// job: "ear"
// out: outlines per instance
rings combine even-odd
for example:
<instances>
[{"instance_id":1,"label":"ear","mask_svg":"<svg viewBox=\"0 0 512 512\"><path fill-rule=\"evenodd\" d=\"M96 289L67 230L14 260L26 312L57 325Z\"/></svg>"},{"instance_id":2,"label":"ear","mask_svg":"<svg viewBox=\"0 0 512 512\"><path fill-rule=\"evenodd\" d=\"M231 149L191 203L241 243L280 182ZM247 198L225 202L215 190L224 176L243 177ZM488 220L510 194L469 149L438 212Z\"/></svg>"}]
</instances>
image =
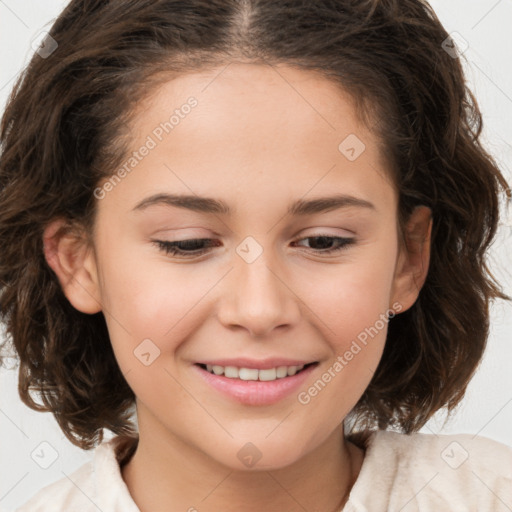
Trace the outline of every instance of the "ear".
<instances>
[{"instance_id":1,"label":"ear","mask_svg":"<svg viewBox=\"0 0 512 512\"><path fill-rule=\"evenodd\" d=\"M44 254L48 264L57 276L61 285L63 292L71 304L78 310L84 313L93 314L102 310L99 293L97 267L92 248L88 244L83 230L72 229L66 221L59 219L49 224L45 229L43 235Z\"/></svg>"},{"instance_id":2,"label":"ear","mask_svg":"<svg viewBox=\"0 0 512 512\"><path fill-rule=\"evenodd\" d=\"M404 237L400 242L399 253L396 264L391 297L391 304L399 303L402 307L397 313L409 309L417 299L427 276L430 259L430 250L432 226L432 213L429 207L418 205L412 213L405 227Z\"/></svg>"}]
</instances>

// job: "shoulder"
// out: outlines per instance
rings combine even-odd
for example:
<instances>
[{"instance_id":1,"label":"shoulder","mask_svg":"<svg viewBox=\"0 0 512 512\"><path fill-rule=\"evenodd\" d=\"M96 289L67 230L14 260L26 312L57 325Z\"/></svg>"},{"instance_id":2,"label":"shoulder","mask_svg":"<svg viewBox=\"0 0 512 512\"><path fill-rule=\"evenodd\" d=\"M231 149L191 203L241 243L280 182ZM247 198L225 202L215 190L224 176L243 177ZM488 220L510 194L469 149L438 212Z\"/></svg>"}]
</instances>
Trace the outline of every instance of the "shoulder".
<instances>
[{"instance_id":1,"label":"shoulder","mask_svg":"<svg viewBox=\"0 0 512 512\"><path fill-rule=\"evenodd\" d=\"M473 436L468 434L448 435L423 434L419 433L409 435L386 431L379 431L372 434L367 442L365 458L358 478L352 490L351 497L354 503L372 510L400 510L404 512L420 510L424 511L449 509L464 511L473 510L498 512L512 510L512 448L499 442L480 436ZM383 501L387 503L387 508L382 508ZM353 510L366 510L356 506ZM373 502L376 508L368 507Z\"/></svg>"},{"instance_id":2,"label":"shoulder","mask_svg":"<svg viewBox=\"0 0 512 512\"><path fill-rule=\"evenodd\" d=\"M60 479L42 488L23 505L15 511L18 512L49 512L51 509L57 511L71 509L83 510L88 512L93 506L86 498L94 496L93 472L93 464L90 460L71 474Z\"/></svg>"},{"instance_id":3,"label":"shoulder","mask_svg":"<svg viewBox=\"0 0 512 512\"><path fill-rule=\"evenodd\" d=\"M408 435L389 431L377 431L369 442L375 450L391 451L396 454L397 462L410 463L421 458L421 463L436 467L443 461L442 467L446 466L454 470L462 469L461 473L479 469L492 470L512 478L512 447L491 439L481 436L474 436L470 434L442 435L417 433Z\"/></svg>"},{"instance_id":4,"label":"shoulder","mask_svg":"<svg viewBox=\"0 0 512 512\"><path fill-rule=\"evenodd\" d=\"M120 454L126 454L126 438L117 437L102 443L94 449L92 459L70 474L43 488L14 512L53 512L73 510L79 510L83 512L96 512L100 510L106 512L122 510L128 512L139 512L131 498L125 483L122 478L119 463Z\"/></svg>"}]
</instances>

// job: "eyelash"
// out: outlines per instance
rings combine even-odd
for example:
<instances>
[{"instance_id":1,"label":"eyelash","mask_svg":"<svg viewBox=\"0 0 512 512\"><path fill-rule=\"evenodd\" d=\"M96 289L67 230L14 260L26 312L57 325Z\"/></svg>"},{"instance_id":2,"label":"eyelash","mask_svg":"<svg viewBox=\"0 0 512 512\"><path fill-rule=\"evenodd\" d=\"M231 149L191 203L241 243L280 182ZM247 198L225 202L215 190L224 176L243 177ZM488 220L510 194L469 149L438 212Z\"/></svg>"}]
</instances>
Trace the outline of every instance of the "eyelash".
<instances>
[{"instance_id":1,"label":"eyelash","mask_svg":"<svg viewBox=\"0 0 512 512\"><path fill-rule=\"evenodd\" d=\"M166 241L153 240L154 243L164 252L169 255L185 258L191 258L198 257L204 254L209 250L205 248L193 251L185 251L177 247L181 244L191 244L193 245L199 242L210 242L214 239L203 239L193 239L170 242ZM297 240L297 242L310 239L317 239L321 238L340 242L340 246L334 249L320 250L312 250L321 255L328 255L341 252L351 245L355 243L355 239L353 238L336 237L327 235L316 235L307 237ZM212 243L208 245L212 248Z\"/></svg>"}]
</instances>

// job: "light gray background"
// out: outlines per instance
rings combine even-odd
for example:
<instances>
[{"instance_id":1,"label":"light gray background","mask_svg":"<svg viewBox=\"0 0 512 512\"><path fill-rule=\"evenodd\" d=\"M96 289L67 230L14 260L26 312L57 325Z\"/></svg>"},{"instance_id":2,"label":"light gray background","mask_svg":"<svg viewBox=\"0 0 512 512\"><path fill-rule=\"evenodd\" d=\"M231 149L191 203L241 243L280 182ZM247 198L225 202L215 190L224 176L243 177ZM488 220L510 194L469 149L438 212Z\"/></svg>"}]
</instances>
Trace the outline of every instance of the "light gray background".
<instances>
[{"instance_id":1,"label":"light gray background","mask_svg":"<svg viewBox=\"0 0 512 512\"><path fill-rule=\"evenodd\" d=\"M512 0L435 0L431 3L449 33L457 32L469 45L464 54L468 62L466 72L484 115L484 141L488 149L502 166L510 181L512 165L512 32L509 25L512 20ZM20 402L16 390L17 374L15 370L0 370L0 512L13 510L46 484L68 475L91 457L91 452L85 452L72 445L61 432L51 414L32 411ZM492 308L492 331L486 354L455 417L443 429L444 414L440 414L428 423L422 433L467 433L484 436L512 445L512 305L500 300ZM40 31L49 28L58 14L68 2L63 0L0 0L0 112L2 112L14 80L33 52L31 43ZM505 284L505 291L512 295L512 214L503 220L497 241L492 252L494 272ZM48 463L53 452L47 445L39 446L43 442L49 443L55 451L56 461L47 469L41 468L31 457L31 453L44 451Z\"/></svg>"}]
</instances>

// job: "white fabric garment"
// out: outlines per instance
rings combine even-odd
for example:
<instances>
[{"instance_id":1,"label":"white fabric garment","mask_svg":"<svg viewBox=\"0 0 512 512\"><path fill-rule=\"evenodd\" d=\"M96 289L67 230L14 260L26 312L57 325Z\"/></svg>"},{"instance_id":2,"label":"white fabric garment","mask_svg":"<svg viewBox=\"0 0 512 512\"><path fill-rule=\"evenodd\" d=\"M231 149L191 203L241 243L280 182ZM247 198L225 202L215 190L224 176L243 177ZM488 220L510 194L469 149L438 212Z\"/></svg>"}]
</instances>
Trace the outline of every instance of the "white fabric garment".
<instances>
[{"instance_id":1,"label":"white fabric garment","mask_svg":"<svg viewBox=\"0 0 512 512\"><path fill-rule=\"evenodd\" d=\"M510 512L512 508L512 447L480 436L476 437L467 434L453 435L416 434L408 435L385 431L379 431L372 434L368 440L363 465L345 506L341 512L473 512ZM99 445L94 451L92 459L70 475L43 488L16 512L112 512L140 512L132 498L122 477L117 456L121 457L122 438L116 437Z\"/></svg>"}]
</instances>

